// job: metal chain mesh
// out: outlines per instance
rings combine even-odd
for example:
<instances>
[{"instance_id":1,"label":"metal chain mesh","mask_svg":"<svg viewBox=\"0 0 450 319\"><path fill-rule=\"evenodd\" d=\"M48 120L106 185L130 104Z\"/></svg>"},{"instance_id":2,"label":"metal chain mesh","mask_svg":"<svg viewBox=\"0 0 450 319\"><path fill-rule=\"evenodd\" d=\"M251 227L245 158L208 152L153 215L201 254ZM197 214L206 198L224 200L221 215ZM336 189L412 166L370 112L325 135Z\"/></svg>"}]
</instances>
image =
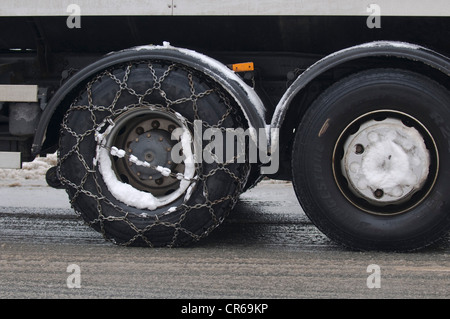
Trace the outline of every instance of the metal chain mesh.
<instances>
[{"instance_id":1,"label":"metal chain mesh","mask_svg":"<svg viewBox=\"0 0 450 319\"><path fill-rule=\"evenodd\" d=\"M156 95L163 100L165 105L160 105L168 112L175 112L174 107L181 105L190 105L195 118L185 120L192 128L194 120L202 120L203 128L214 128L226 132L225 122L230 116L236 127L243 127L242 117L238 109L230 100L229 96L217 85L210 85L210 89L197 93L194 77L199 76L191 70L174 63L166 64L164 72L160 76L151 61L142 61L138 63L141 67L145 62L152 85L142 93L138 93L128 82L136 63L130 63L120 68L126 68L121 79L113 69L107 70L96 76L89 82L79 98L71 104L64 117L61 127L61 135L74 142L71 146L63 145L67 150L58 153L58 174L69 193L71 204L77 214L82 216L88 225L100 231L106 239L125 246L144 243L149 246L162 246L160 242L156 244L147 236L157 227L163 226L173 229L173 236L163 246L177 246L180 234L188 235L192 241L197 241L207 236L220 224L237 201L238 197L245 185L250 166L247 162L239 164L239 170L234 166L239 157L246 156L245 151L235 155L232 159L222 163L215 163L215 167L207 169L201 164L196 164L195 177L191 179L201 190L203 201L188 205L186 201L174 211L168 207L164 213L138 218L139 223L135 222L137 217L135 213L113 202L105 193L99 180L101 176L92 157L94 150L88 156L82 152L84 142L95 137L105 127L114 125L114 119L123 113L134 108L153 105L146 100ZM182 69L187 75L190 96L173 98L163 89L163 85L173 71ZM223 111L221 118L215 123L208 123L208 119L201 119L198 107L198 101L214 93L220 98ZM226 174L230 183L236 183L234 192L220 198L211 198L208 180L219 172ZM118 87L109 105L97 105L94 101L94 86L105 79L111 79ZM190 214L195 214L201 210L207 210L211 221L206 229L199 230L186 228L183 223ZM124 241L118 241L108 233L106 223L125 223L135 234ZM79 211L77 202L83 200L82 195L86 196L96 203L96 218L88 218ZM71 118L76 112L88 112L92 127L79 133ZM64 167L66 161L75 156L85 171L79 173L76 179L66 174ZM137 101L125 106L118 106L118 102L125 91ZM162 217L170 214L179 216L175 221L168 221ZM169 175L179 179L185 177L170 171ZM104 207L113 208L115 214L108 214ZM158 169L142 160L139 164ZM97 147L107 147L102 143L98 143ZM219 205L225 206L217 211ZM93 181L95 188L91 186Z\"/></svg>"}]
</instances>

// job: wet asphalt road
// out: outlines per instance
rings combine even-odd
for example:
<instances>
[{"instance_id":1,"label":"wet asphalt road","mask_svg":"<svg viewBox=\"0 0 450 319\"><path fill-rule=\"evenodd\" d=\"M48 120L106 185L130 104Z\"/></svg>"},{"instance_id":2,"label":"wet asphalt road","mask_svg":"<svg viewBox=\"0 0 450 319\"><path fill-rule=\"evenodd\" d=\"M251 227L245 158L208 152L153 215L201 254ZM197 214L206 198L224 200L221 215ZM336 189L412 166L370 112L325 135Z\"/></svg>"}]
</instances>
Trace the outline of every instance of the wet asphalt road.
<instances>
[{"instance_id":1,"label":"wet asphalt road","mask_svg":"<svg viewBox=\"0 0 450 319\"><path fill-rule=\"evenodd\" d=\"M315 228L301 210L290 183L272 183L264 181L254 189L242 195L239 203L226 222L201 242L186 248L167 249L133 248L120 247L104 241L100 235L83 224L70 208L64 191L51 189L38 182L19 185L4 183L0 186L0 298L143 298L204 299L217 298L248 299L356 298L450 298L450 239L424 251L409 254L349 251L331 242ZM77 265L79 272L68 271L69 265ZM377 266L377 271L367 267L373 264Z\"/></svg>"}]
</instances>

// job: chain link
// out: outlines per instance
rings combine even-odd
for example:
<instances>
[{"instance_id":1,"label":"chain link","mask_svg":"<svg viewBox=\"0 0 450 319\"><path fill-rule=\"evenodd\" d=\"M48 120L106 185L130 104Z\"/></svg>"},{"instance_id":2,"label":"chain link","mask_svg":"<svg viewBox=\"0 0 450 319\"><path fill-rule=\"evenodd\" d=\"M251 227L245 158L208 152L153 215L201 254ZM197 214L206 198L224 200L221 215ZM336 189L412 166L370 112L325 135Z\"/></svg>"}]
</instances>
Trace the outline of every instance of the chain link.
<instances>
[{"instance_id":1,"label":"chain link","mask_svg":"<svg viewBox=\"0 0 450 319\"><path fill-rule=\"evenodd\" d=\"M142 61L138 63L130 63L119 68L104 71L87 83L84 95L87 96L87 104L79 103L83 98L76 99L70 106L63 119L61 127L61 133L72 137L75 141L68 151L63 154L59 152L58 161L58 176L67 189L72 189L70 201L78 215L83 215L77 208L77 202L83 200L82 195L92 198L96 204L97 216L89 220L84 219L90 226L100 230L105 239L112 241L120 245L131 245L140 240L152 248L154 244L147 235L156 227L164 226L174 229L172 239L166 246L176 246L178 237L182 234L190 236L193 241L197 241L205 237L222 222L229 210L225 208L225 214L217 212L214 207L227 201L230 209L235 205L246 181L250 166L247 161L240 164L241 173L237 173L229 166L245 155L245 151L235 156L224 163L219 163L212 169L205 171L203 164L197 164L195 177L189 180L197 186L202 188L203 201L190 205L184 202L174 212L171 208L160 214L144 216L148 221L145 226L140 228L133 223L136 214L126 210L109 199L104 193L99 181L100 175L92 158L87 158L82 154L81 146L84 141L94 136L109 126L113 126L114 119L126 111L145 106L152 106L145 99L156 93L163 99L165 105L161 105L169 112L175 112L173 107L183 103L190 103L194 116L191 120L185 119L187 124L193 128L193 120L202 120L203 127L219 129L224 133L228 129L222 125L231 116L233 121L238 127L243 128L242 118L237 107L232 104L228 95L217 84L212 84L208 90L201 92L197 92L194 79L198 74L183 66L172 63L166 65L163 73L159 77L153 64L163 62ZM163 84L176 69L186 71L190 96L171 99L163 89ZM209 123L200 117L198 106L198 101L212 94L216 94L225 109L220 119L215 123ZM208 180L219 172L224 172L237 186L233 193L218 199L211 198ZM112 80L118 87L110 105L95 105L93 89L98 83L108 79ZM154 83L140 95L129 84L129 80L136 65L145 65L149 72L149 78ZM186 229L182 226L189 214L194 214L199 210L207 210L211 219L210 225L199 233L195 230ZM125 223L135 234L125 242L116 242L105 230L105 222L112 223ZM72 156L76 156L84 170L82 177L78 183L66 175L63 168L65 162ZM74 112L88 112L92 127L82 132L77 132L70 119ZM119 101L124 92L136 98L136 103L123 106L119 106ZM178 221L174 222L163 221L162 216L179 213ZM111 216L104 212L104 206L112 207L115 211L115 215ZM96 192L85 187L88 180L94 182ZM184 175L170 171L169 175L175 178L185 178ZM124 68L123 77L119 78L114 72ZM99 143L97 147L107 148L110 155L112 150L103 143ZM157 168L147 163L152 169Z\"/></svg>"}]
</instances>

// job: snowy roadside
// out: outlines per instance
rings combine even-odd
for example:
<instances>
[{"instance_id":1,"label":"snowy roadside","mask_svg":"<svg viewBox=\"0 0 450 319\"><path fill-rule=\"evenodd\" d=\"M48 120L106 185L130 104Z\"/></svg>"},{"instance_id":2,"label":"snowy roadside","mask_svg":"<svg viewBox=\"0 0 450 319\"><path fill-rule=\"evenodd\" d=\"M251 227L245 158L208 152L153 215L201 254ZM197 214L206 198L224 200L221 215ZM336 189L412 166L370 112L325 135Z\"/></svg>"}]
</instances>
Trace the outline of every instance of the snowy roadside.
<instances>
[{"instance_id":1,"label":"snowy roadside","mask_svg":"<svg viewBox=\"0 0 450 319\"><path fill-rule=\"evenodd\" d=\"M69 200L65 190L52 188L47 185L45 178L46 171L57 163L57 158L56 153L47 155L47 157L38 157L33 162L24 162L21 169L0 169L0 207L39 207L70 208ZM290 182L272 180L268 179L263 179L258 185L241 196L242 200L248 200L254 197L263 194L268 190L277 192L285 190L289 190L292 186Z\"/></svg>"},{"instance_id":2,"label":"snowy roadside","mask_svg":"<svg viewBox=\"0 0 450 319\"><path fill-rule=\"evenodd\" d=\"M53 208L70 208L69 200L65 190L52 188L47 185L45 178L46 171L51 167L57 164L57 158L56 154L50 154L46 157L38 157L33 162L24 162L21 169L0 169L0 207L25 207L34 208L38 207Z\"/></svg>"},{"instance_id":3,"label":"snowy roadside","mask_svg":"<svg viewBox=\"0 0 450 319\"><path fill-rule=\"evenodd\" d=\"M57 161L57 157L56 153L54 154L50 154L45 157L37 157L34 161L30 162L26 162L22 164L22 169L0 169L0 186L16 187L34 185L47 186L45 179L45 175L47 170L51 167L56 165Z\"/></svg>"},{"instance_id":4,"label":"snowy roadside","mask_svg":"<svg viewBox=\"0 0 450 319\"><path fill-rule=\"evenodd\" d=\"M22 164L22 169L0 169L0 186L6 186L15 187L24 186L32 184L37 185L42 184L42 186L47 186L45 179L45 175L48 169L53 166L57 165L57 157L56 153L52 154L49 154L45 157L37 157L34 161L30 162L26 162ZM265 184L290 184L290 182L283 181L271 180L266 178L260 183Z\"/></svg>"}]
</instances>

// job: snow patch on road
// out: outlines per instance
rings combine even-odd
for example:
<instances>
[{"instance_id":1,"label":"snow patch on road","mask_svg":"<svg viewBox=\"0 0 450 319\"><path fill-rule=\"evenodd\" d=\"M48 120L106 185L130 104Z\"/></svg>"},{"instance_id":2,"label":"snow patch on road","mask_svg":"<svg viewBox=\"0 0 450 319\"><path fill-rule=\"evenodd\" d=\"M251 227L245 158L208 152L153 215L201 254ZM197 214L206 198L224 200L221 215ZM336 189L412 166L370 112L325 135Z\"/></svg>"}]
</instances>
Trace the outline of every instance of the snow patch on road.
<instances>
[{"instance_id":1,"label":"snow patch on road","mask_svg":"<svg viewBox=\"0 0 450 319\"><path fill-rule=\"evenodd\" d=\"M36 180L45 179L45 175L48 169L57 164L57 154L55 153L53 154L49 154L45 157L38 157L31 162L24 162L21 169L0 169L0 179L3 181L14 181L18 182L26 180Z\"/></svg>"}]
</instances>

